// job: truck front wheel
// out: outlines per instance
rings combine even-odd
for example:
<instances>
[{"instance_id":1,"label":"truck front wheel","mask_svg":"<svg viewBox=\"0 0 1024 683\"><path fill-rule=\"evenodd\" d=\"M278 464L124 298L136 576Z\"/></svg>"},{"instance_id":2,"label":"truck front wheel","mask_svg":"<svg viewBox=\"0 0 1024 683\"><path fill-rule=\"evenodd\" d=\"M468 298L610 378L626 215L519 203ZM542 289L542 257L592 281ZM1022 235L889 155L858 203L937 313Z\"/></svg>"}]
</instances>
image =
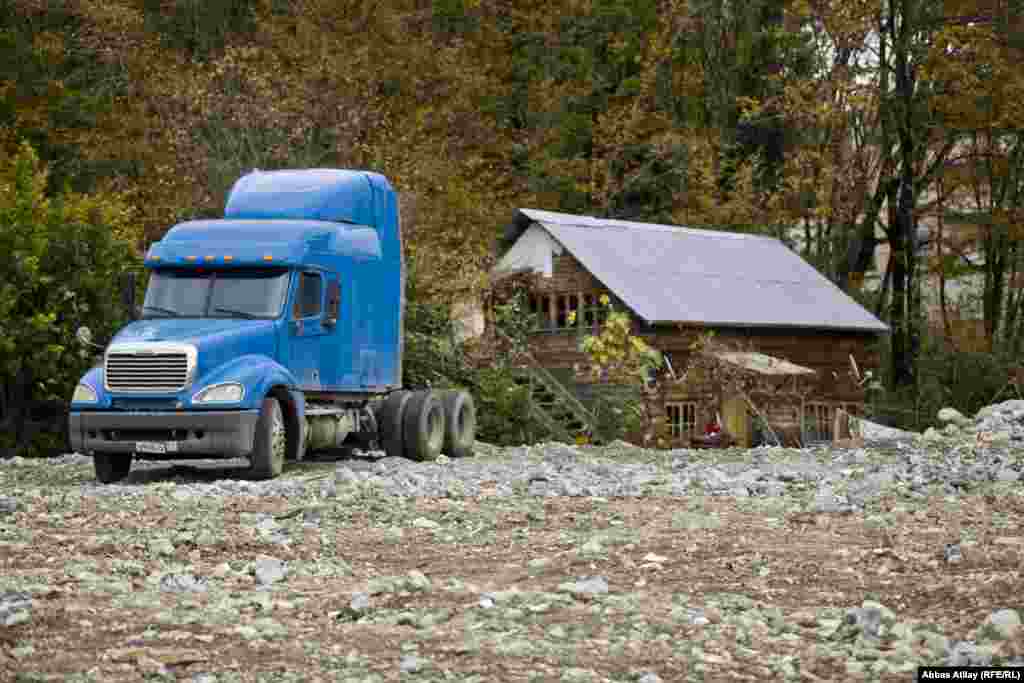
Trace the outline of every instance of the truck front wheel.
<instances>
[{"instance_id":1,"label":"truck front wheel","mask_svg":"<svg viewBox=\"0 0 1024 683\"><path fill-rule=\"evenodd\" d=\"M114 483L121 480L129 474L132 461L132 454L128 453L124 454L112 453L95 453L93 456L95 473L98 480L103 483Z\"/></svg>"},{"instance_id":2,"label":"truck front wheel","mask_svg":"<svg viewBox=\"0 0 1024 683\"><path fill-rule=\"evenodd\" d=\"M288 443L286 423L280 401L272 396L263 400L254 438L253 450L250 456L251 472L254 477L261 479L272 479L281 474L287 450Z\"/></svg>"}]
</instances>

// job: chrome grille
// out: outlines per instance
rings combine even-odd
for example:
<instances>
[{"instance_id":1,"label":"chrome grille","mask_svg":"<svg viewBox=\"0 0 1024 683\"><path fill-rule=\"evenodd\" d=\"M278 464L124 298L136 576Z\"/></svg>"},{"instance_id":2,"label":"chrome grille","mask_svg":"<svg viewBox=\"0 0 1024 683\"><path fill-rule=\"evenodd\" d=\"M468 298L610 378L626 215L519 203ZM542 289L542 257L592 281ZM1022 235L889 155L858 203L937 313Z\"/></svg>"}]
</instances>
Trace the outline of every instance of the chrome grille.
<instances>
[{"instance_id":1,"label":"chrome grille","mask_svg":"<svg viewBox=\"0 0 1024 683\"><path fill-rule=\"evenodd\" d=\"M105 380L107 389L112 392L158 393L177 392L188 385L195 362L195 354L191 347L168 348L164 345L153 344L153 348L137 347L109 350L106 356L105 367Z\"/></svg>"}]
</instances>

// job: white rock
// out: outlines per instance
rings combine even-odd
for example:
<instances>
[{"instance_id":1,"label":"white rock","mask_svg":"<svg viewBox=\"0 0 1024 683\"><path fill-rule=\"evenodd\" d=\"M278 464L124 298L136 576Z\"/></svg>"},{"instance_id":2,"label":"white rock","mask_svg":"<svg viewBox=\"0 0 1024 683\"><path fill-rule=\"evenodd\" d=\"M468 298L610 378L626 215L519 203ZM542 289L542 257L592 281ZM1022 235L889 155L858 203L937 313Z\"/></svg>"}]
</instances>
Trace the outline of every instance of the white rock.
<instances>
[{"instance_id":1,"label":"white rock","mask_svg":"<svg viewBox=\"0 0 1024 683\"><path fill-rule=\"evenodd\" d=\"M436 529L440 527L439 523L429 519L421 517L413 519L412 526L416 528L432 529Z\"/></svg>"},{"instance_id":2,"label":"white rock","mask_svg":"<svg viewBox=\"0 0 1024 683\"><path fill-rule=\"evenodd\" d=\"M1019 614L1016 610L1010 609L1003 609L990 614L985 621L985 626L991 627L1002 639L1008 639L1013 637L1021 627L1021 619Z\"/></svg>"},{"instance_id":3,"label":"white rock","mask_svg":"<svg viewBox=\"0 0 1024 683\"><path fill-rule=\"evenodd\" d=\"M268 585L283 580L287 574L287 572L284 562L276 558L270 557L261 557L256 562L254 573L257 583L264 585Z\"/></svg>"},{"instance_id":4,"label":"white rock","mask_svg":"<svg viewBox=\"0 0 1024 683\"><path fill-rule=\"evenodd\" d=\"M944 407L938 411L937 418L941 423L952 423L958 426L962 426L968 423L969 419L957 410L951 407Z\"/></svg>"}]
</instances>

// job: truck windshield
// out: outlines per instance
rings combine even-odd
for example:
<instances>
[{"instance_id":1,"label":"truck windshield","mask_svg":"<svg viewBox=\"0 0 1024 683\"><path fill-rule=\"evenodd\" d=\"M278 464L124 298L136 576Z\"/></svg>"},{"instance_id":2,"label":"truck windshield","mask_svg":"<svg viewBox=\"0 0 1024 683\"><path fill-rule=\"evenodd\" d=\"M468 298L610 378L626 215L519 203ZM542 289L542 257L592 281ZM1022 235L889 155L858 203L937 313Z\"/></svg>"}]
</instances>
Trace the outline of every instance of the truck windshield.
<instances>
[{"instance_id":1,"label":"truck windshield","mask_svg":"<svg viewBox=\"0 0 1024 683\"><path fill-rule=\"evenodd\" d=\"M152 272L143 305L143 317L275 318L280 314L287 290L288 271L278 269L202 271L191 269L162 269Z\"/></svg>"}]
</instances>

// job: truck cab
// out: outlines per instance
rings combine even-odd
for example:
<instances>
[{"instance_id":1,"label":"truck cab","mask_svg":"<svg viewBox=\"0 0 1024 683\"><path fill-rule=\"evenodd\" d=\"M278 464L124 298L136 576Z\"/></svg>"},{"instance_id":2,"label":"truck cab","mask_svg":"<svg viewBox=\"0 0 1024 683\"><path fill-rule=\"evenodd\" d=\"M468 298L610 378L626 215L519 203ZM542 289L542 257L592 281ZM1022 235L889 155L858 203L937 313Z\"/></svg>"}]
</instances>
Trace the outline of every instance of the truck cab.
<instances>
[{"instance_id":1,"label":"truck cab","mask_svg":"<svg viewBox=\"0 0 1024 683\"><path fill-rule=\"evenodd\" d=\"M405 412L394 414L414 397L401 391L404 270L397 198L387 179L377 173L329 169L253 172L238 180L229 195L223 219L189 221L175 226L145 254L150 275L140 317L120 330L106 348L102 363L83 376L72 399L69 427L73 449L94 455L98 479L115 482L129 472L132 457L172 458L205 457L249 457L257 477L277 476L286 457L300 459L309 448L338 446L348 434L377 434L379 416L402 443L396 454L421 454L405 447ZM443 433L445 396L435 395L423 421L436 450L438 420ZM411 443L421 439L411 427Z\"/></svg>"}]
</instances>

